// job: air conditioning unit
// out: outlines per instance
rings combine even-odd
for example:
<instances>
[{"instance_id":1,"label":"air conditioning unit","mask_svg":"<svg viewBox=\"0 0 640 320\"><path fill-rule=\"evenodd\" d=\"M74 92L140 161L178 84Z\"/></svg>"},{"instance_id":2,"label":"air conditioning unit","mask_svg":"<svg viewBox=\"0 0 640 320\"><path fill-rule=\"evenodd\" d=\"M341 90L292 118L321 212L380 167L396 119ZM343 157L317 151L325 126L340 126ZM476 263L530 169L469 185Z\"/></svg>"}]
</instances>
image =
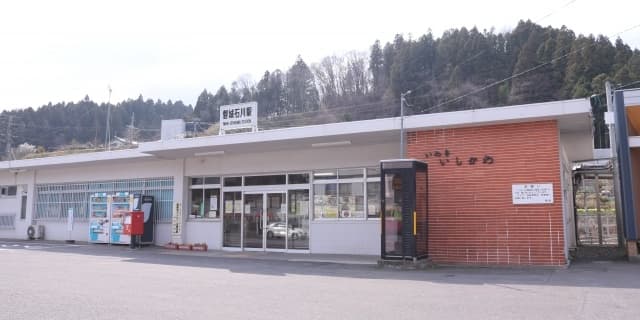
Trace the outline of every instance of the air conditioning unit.
<instances>
[{"instance_id":1,"label":"air conditioning unit","mask_svg":"<svg viewBox=\"0 0 640 320\"><path fill-rule=\"evenodd\" d=\"M45 232L44 231L44 225L30 225L27 230L27 235L30 240L39 239L44 239Z\"/></svg>"}]
</instances>

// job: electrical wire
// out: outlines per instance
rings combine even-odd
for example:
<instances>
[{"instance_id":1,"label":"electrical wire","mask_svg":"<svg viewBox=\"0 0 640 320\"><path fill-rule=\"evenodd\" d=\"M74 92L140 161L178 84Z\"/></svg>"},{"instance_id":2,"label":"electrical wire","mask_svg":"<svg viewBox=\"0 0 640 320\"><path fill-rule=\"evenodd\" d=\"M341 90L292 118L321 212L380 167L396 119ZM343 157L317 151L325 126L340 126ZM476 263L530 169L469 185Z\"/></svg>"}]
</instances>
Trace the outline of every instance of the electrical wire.
<instances>
[{"instance_id":1,"label":"electrical wire","mask_svg":"<svg viewBox=\"0 0 640 320\"><path fill-rule=\"evenodd\" d=\"M493 82L487 85L452 99L450 99L438 104L427 108L422 111L425 113L431 110L438 108L453 102L459 101L467 97L478 93L500 84L541 68L545 66L565 58L572 54L582 51L590 47L594 46L599 43L597 42L590 43L592 44L585 45L580 48L571 51L561 56L552 59L546 62L537 65L533 67L498 81ZM640 23L629 28L615 34L611 37L616 37L624 33L632 30L636 28L640 27ZM428 94L414 97L412 98L424 97L431 96Z\"/></svg>"}]
</instances>

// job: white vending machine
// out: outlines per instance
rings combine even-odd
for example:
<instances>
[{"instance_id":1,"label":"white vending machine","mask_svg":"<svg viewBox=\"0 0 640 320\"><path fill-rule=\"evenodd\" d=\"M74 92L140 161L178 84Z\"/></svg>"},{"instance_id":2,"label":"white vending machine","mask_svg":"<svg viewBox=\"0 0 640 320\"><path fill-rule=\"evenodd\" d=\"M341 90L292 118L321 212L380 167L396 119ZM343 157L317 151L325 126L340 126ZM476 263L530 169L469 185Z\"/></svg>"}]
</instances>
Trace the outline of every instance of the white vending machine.
<instances>
[{"instance_id":1,"label":"white vending machine","mask_svg":"<svg viewBox=\"0 0 640 320\"><path fill-rule=\"evenodd\" d=\"M110 243L115 244L131 244L131 237L130 232L125 232L125 219L130 219L129 212L132 211L133 205L133 195L126 192L119 192L111 196L110 207ZM127 225L131 225L128 221Z\"/></svg>"},{"instance_id":2,"label":"white vending machine","mask_svg":"<svg viewBox=\"0 0 640 320\"><path fill-rule=\"evenodd\" d=\"M95 193L90 198L90 231L89 242L94 243L109 243L109 234L110 226L109 221L110 217L109 212L109 196L105 193Z\"/></svg>"},{"instance_id":3,"label":"white vending machine","mask_svg":"<svg viewBox=\"0 0 640 320\"><path fill-rule=\"evenodd\" d=\"M132 210L133 195L126 192L119 192L112 195L105 193L96 193L91 196L90 201L90 232L89 243L96 243L129 244L131 241L131 236L125 233L124 224L127 213Z\"/></svg>"}]
</instances>

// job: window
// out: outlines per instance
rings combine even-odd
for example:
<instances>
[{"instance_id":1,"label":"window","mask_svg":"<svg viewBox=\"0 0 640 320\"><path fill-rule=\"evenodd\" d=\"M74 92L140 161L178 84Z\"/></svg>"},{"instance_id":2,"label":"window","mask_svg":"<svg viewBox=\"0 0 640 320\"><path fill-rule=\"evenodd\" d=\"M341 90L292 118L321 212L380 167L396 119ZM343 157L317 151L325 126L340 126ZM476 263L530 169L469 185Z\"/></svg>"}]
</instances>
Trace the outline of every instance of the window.
<instances>
[{"instance_id":1,"label":"window","mask_svg":"<svg viewBox=\"0 0 640 320\"><path fill-rule=\"evenodd\" d=\"M337 184L333 183L328 184L314 184L314 214L315 218L338 218L337 197Z\"/></svg>"},{"instance_id":2,"label":"window","mask_svg":"<svg viewBox=\"0 0 640 320\"><path fill-rule=\"evenodd\" d=\"M320 171L314 172L314 181L327 180L333 180L337 179L337 175L336 170L326 170L324 171Z\"/></svg>"},{"instance_id":3,"label":"window","mask_svg":"<svg viewBox=\"0 0 640 320\"><path fill-rule=\"evenodd\" d=\"M157 177L159 178L136 179L101 181L43 184L37 184L35 187L33 216L37 220L55 220L66 221L69 209L73 207L74 219L81 221L89 219L90 196L96 193L102 193L113 194L117 192L128 192L132 195L136 193L154 196L155 218L157 222L163 223L171 222L173 211L173 191L174 181L172 177Z\"/></svg>"},{"instance_id":4,"label":"window","mask_svg":"<svg viewBox=\"0 0 640 320\"><path fill-rule=\"evenodd\" d=\"M12 185L10 186L0 186L0 196L11 197L12 197L16 196L17 192L17 187L16 185Z\"/></svg>"},{"instance_id":5,"label":"window","mask_svg":"<svg viewBox=\"0 0 640 320\"><path fill-rule=\"evenodd\" d=\"M380 181L377 182L367 182L367 216L370 218L380 218Z\"/></svg>"},{"instance_id":6,"label":"window","mask_svg":"<svg viewBox=\"0 0 640 320\"><path fill-rule=\"evenodd\" d=\"M288 177L288 184L308 184L309 182L309 174L304 173L302 174L289 174Z\"/></svg>"},{"instance_id":7,"label":"window","mask_svg":"<svg viewBox=\"0 0 640 320\"><path fill-rule=\"evenodd\" d=\"M381 201L380 196L381 192L380 183L380 167L375 167L366 169L367 175L366 179L367 205L367 218L380 218L381 214Z\"/></svg>"},{"instance_id":8,"label":"window","mask_svg":"<svg viewBox=\"0 0 640 320\"><path fill-rule=\"evenodd\" d=\"M319 219L355 219L376 218L380 218L380 177L379 168L347 168L349 169L326 170L318 171L313 173L314 180L313 187L314 218Z\"/></svg>"},{"instance_id":9,"label":"window","mask_svg":"<svg viewBox=\"0 0 640 320\"><path fill-rule=\"evenodd\" d=\"M27 195L23 194L21 197L21 204L20 219L22 220L26 219L27 200Z\"/></svg>"},{"instance_id":10,"label":"window","mask_svg":"<svg viewBox=\"0 0 640 320\"><path fill-rule=\"evenodd\" d=\"M225 177L224 180L224 186L227 187L241 186L242 184L242 177Z\"/></svg>"},{"instance_id":11,"label":"window","mask_svg":"<svg viewBox=\"0 0 640 320\"><path fill-rule=\"evenodd\" d=\"M253 176L245 176L244 181L244 185L247 186L271 185L281 185L286 183L286 177L283 173L283 175L275 175Z\"/></svg>"},{"instance_id":12,"label":"window","mask_svg":"<svg viewBox=\"0 0 640 320\"><path fill-rule=\"evenodd\" d=\"M340 183L338 187L340 196L340 209L339 207L340 218L364 218L364 184L361 182L357 182L353 183Z\"/></svg>"},{"instance_id":13,"label":"window","mask_svg":"<svg viewBox=\"0 0 640 320\"><path fill-rule=\"evenodd\" d=\"M189 218L193 219L208 218L220 218L220 177L191 177L190 196Z\"/></svg>"}]
</instances>

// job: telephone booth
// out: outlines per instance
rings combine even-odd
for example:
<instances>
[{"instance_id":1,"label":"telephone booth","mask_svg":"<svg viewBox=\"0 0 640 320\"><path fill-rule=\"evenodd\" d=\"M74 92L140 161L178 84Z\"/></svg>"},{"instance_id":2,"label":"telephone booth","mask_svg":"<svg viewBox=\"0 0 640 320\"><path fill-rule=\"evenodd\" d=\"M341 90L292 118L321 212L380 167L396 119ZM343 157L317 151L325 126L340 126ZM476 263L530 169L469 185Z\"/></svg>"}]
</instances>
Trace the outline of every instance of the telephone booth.
<instances>
[{"instance_id":1,"label":"telephone booth","mask_svg":"<svg viewBox=\"0 0 640 320\"><path fill-rule=\"evenodd\" d=\"M381 208L383 215L381 222L381 259L385 260L404 259L416 260L426 258L428 254L427 222L428 200L428 168L426 163L415 160L387 160L381 161Z\"/></svg>"}]
</instances>

